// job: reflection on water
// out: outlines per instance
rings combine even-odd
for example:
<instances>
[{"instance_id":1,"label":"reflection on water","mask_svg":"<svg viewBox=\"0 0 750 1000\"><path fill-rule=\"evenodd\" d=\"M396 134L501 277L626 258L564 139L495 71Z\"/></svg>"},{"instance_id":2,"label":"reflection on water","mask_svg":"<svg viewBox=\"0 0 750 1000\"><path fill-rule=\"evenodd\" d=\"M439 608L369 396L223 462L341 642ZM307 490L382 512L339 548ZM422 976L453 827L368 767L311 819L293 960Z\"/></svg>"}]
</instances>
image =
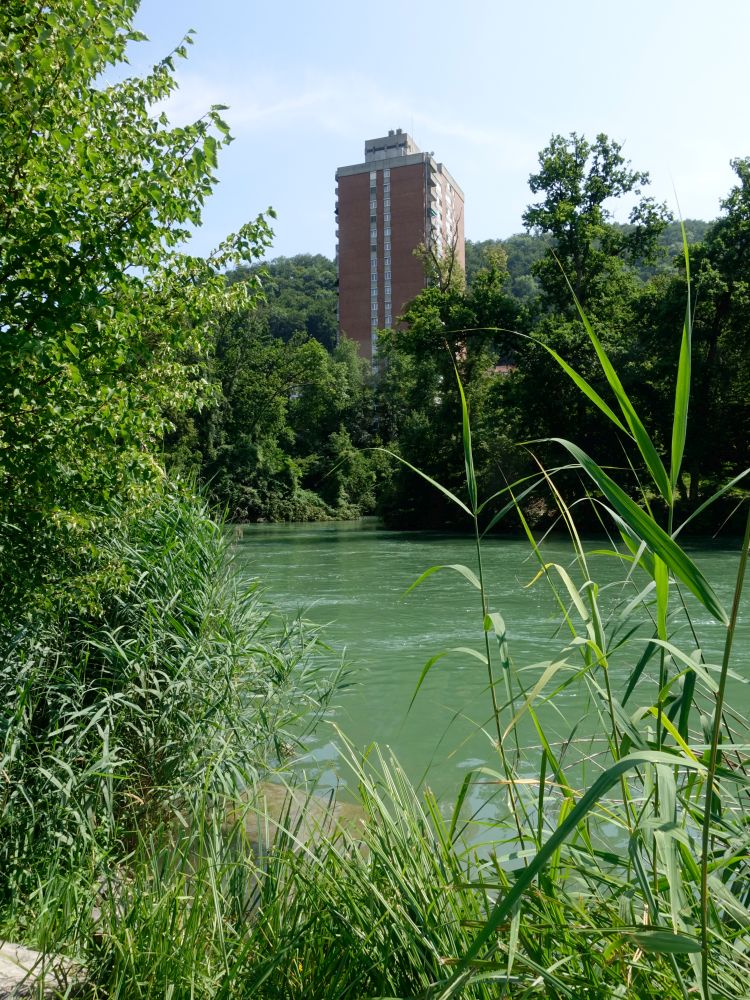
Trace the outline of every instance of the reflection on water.
<instances>
[{"instance_id":1,"label":"reflection on water","mask_svg":"<svg viewBox=\"0 0 750 1000\"><path fill-rule=\"evenodd\" d=\"M269 602L286 612L326 625L325 637L339 658L343 649L350 667L349 686L339 694L330 718L360 750L373 741L391 748L412 780L427 782L440 798L454 799L468 769L479 767L499 769L491 727L490 700L485 666L467 653L447 652L429 672L410 710L410 705L422 668L434 655L460 647L484 649L480 596L461 575L447 570L435 574L406 596L405 591L426 568L438 564L475 564L473 539L424 533L393 533L369 519L359 522L292 525L246 525L236 551L241 573L260 579ZM531 585L539 566L524 539L492 538L485 543L483 559L491 610L501 612L506 624L510 655L526 689L542 674L543 663L559 658L571 634L560 629L560 610L544 578ZM579 653L569 651L546 692L557 691L540 712L545 727L556 736L559 751L583 784L596 770L597 741L604 735L595 700L575 675L581 664ZM622 586L622 563L604 555L591 555L588 565L607 613L617 618L636 592L633 583ZM727 606L731 601L739 544L696 544L691 551ZM337 755L335 731L320 727L309 764L323 784L347 783ZM616 695L622 693L624 680L641 653L646 631L640 630L612 658L611 674ZM707 615L690 601L708 662L720 663L724 629L707 622ZM735 642L734 670L744 676L750 674L750 625L746 609ZM583 582L568 544L558 539L544 543L544 559L567 566L578 586ZM474 786L468 806L482 817L488 798L505 794L489 776L486 784ZM745 712L750 692L734 681L728 704ZM518 729L519 746L539 743L528 719ZM674 640L689 653L695 644L685 628ZM526 776L533 779L536 756L532 753ZM590 550L606 548L601 539L587 545ZM509 722L513 711L505 705L502 717ZM631 623L625 619L619 625L623 635Z\"/></svg>"}]
</instances>

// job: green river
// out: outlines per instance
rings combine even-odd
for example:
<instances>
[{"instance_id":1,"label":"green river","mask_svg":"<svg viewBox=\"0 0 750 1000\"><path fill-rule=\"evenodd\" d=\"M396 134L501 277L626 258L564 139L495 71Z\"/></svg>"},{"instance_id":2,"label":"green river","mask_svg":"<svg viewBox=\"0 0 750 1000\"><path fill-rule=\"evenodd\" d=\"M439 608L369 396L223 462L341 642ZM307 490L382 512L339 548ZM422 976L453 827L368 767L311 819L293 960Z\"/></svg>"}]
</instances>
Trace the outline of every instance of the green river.
<instances>
[{"instance_id":1,"label":"green river","mask_svg":"<svg viewBox=\"0 0 750 1000\"><path fill-rule=\"evenodd\" d=\"M397 533L384 530L373 518L357 522L245 526L238 548L238 564L243 575L261 580L266 600L290 616L301 613L306 619L325 626L325 641L349 663L348 686L339 692L326 721L318 728L306 765L323 786L347 785L346 767L341 766L333 722L361 750L373 741L392 750L413 782L426 781L440 798L454 799L467 770L483 765L496 769L499 763L491 741L491 714L486 667L468 653L450 653L433 665L410 710L410 703L424 664L439 652L457 647L484 649L480 595L462 576L449 570L436 573L406 596L405 591L423 571L437 564L465 564L475 570L475 550L472 538L420 533ZM560 613L546 580L540 579L528 587L540 568L525 539L491 538L482 549L491 610L500 612L506 623L510 655L527 688L542 674L542 662L557 659L571 634L559 630ZM542 723L563 740L576 725L576 741L584 744L601 730L594 703L578 681L541 709ZM728 608L731 604L740 541L695 544L688 548ZM603 606L618 615L636 591L621 584L625 571L618 560L594 553L589 560L590 575L599 585ZM720 663L724 629L711 623L707 613L690 601L705 657L710 663ZM732 664L737 673L750 677L750 618L746 593ZM623 680L645 646L638 636L611 662L615 692L622 694ZM577 586L582 582L569 544L559 538L543 544L544 560L567 566ZM728 704L745 712L750 706L750 692L739 680L731 682ZM539 743L528 720L518 729L521 743ZM674 640L689 654L696 646L685 629ZM587 552L606 547L605 539L586 542ZM568 653L570 668L580 666L580 655ZM629 708L646 703L638 691Z\"/></svg>"}]
</instances>

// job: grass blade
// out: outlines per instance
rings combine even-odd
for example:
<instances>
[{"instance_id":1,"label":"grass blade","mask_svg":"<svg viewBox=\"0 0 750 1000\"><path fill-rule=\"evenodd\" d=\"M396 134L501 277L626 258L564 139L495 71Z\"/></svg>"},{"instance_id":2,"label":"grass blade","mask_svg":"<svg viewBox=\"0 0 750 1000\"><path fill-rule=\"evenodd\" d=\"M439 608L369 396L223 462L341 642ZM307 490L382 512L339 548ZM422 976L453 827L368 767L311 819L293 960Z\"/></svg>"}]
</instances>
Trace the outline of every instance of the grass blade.
<instances>
[{"instance_id":1,"label":"grass blade","mask_svg":"<svg viewBox=\"0 0 750 1000\"><path fill-rule=\"evenodd\" d=\"M672 488L676 487L681 467L686 437L691 378L692 332L692 325L689 256L686 233L684 224L681 220L681 228L687 280L687 299L680 351L675 392L675 400L671 450L671 478Z\"/></svg>"},{"instance_id":2,"label":"grass blade","mask_svg":"<svg viewBox=\"0 0 750 1000\"><path fill-rule=\"evenodd\" d=\"M626 936L632 941L643 951L655 952L662 954L687 954L700 952L700 939L687 934L675 932L666 928L645 926L645 927L626 931Z\"/></svg>"},{"instance_id":3,"label":"grass blade","mask_svg":"<svg viewBox=\"0 0 750 1000\"><path fill-rule=\"evenodd\" d=\"M684 583L711 614L724 625L728 624L728 616L714 590L696 565L670 536L662 529L581 449L565 439L553 438L553 440L563 445L579 462L581 466L593 480L612 505L616 512L634 533L647 544L654 554L663 559L670 571Z\"/></svg>"},{"instance_id":4,"label":"grass blade","mask_svg":"<svg viewBox=\"0 0 750 1000\"><path fill-rule=\"evenodd\" d=\"M616 414L588 382L565 361L556 351L541 341L537 340L533 342L540 344L552 356L580 390L624 433L629 433L627 429Z\"/></svg>"},{"instance_id":5,"label":"grass blade","mask_svg":"<svg viewBox=\"0 0 750 1000\"><path fill-rule=\"evenodd\" d=\"M569 287L585 329L593 345L605 376L619 404L632 435L662 497L669 506L673 500L672 485L661 460L642 422L638 416L607 354L595 333L566 275L565 279Z\"/></svg>"},{"instance_id":6,"label":"grass blade","mask_svg":"<svg viewBox=\"0 0 750 1000\"><path fill-rule=\"evenodd\" d=\"M576 829L582 821L601 799L625 773L647 764L660 764L677 765L705 772L704 766L698 762L665 752L653 751L649 752L641 751L620 759L603 772L587 790L528 865L522 870L511 888L496 904L484 927L462 959L458 968L461 973L478 954L484 945L495 933L500 924L509 917L534 879L554 853Z\"/></svg>"},{"instance_id":7,"label":"grass blade","mask_svg":"<svg viewBox=\"0 0 750 1000\"><path fill-rule=\"evenodd\" d=\"M470 516L474 516L471 509L453 493L441 484L409 462L401 456L389 449L385 448L377 448L373 450L382 452L396 459L435 488L463 510Z\"/></svg>"},{"instance_id":8,"label":"grass blade","mask_svg":"<svg viewBox=\"0 0 750 1000\"><path fill-rule=\"evenodd\" d=\"M481 589L480 581L470 568L462 564L441 564L429 568L420 575L405 591L403 596L407 595L433 574L441 570L448 569L455 571L461 575L476 589Z\"/></svg>"},{"instance_id":9,"label":"grass blade","mask_svg":"<svg viewBox=\"0 0 750 1000\"><path fill-rule=\"evenodd\" d=\"M476 513L478 504L477 485L474 464L468 406L464 390L458 371L454 366L455 373L460 395L462 414L462 432L467 488L472 511Z\"/></svg>"}]
</instances>

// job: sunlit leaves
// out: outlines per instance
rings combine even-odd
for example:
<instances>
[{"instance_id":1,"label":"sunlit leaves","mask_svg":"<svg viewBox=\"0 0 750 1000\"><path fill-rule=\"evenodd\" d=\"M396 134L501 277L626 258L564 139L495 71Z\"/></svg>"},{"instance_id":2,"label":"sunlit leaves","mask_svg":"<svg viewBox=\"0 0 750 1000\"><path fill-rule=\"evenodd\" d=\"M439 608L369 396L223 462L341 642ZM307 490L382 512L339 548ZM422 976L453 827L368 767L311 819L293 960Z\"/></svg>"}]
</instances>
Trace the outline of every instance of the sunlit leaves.
<instances>
[{"instance_id":1,"label":"sunlit leaves","mask_svg":"<svg viewBox=\"0 0 750 1000\"><path fill-rule=\"evenodd\" d=\"M165 427L167 410L174 414L194 404L205 390L199 367L214 327L240 290L227 291L218 270L255 259L269 242L270 231L263 217L243 227L207 262L179 250L213 187L219 152L229 138L218 108L211 108L198 122L173 128L153 111L175 88L171 57L158 64L147 77L107 84L110 69L123 61L127 44L138 39L131 26L136 0L89 2L63 0L53 5L15 5L0 17L0 116L4 125L0 150L0 366L0 444L1 524L15 526L13 545L3 527L0 542L5 558L19 558L16 541L48 524L51 511L73 513L103 490L118 490L133 474L152 475L156 467L152 457Z\"/></svg>"}]
</instances>

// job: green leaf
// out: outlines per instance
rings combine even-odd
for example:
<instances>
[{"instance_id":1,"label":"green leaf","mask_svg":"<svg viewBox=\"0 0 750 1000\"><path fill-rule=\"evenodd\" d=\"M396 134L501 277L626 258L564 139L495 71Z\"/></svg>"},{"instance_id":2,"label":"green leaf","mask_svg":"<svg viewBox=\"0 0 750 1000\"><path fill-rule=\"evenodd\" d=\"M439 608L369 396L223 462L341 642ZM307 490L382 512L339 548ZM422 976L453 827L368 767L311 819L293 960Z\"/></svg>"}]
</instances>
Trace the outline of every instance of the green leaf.
<instances>
[{"instance_id":1,"label":"green leaf","mask_svg":"<svg viewBox=\"0 0 750 1000\"><path fill-rule=\"evenodd\" d=\"M447 655L449 651L444 650L430 658L425 664L420 673L418 681L407 709L407 716L410 711L416 699L418 693L424 681L434 665Z\"/></svg>"},{"instance_id":2,"label":"green leaf","mask_svg":"<svg viewBox=\"0 0 750 1000\"><path fill-rule=\"evenodd\" d=\"M687 278L687 299L676 382L671 452L671 480L673 488L676 486L682 462L686 437L691 378L692 332L689 256L684 222L680 221Z\"/></svg>"},{"instance_id":3,"label":"green leaf","mask_svg":"<svg viewBox=\"0 0 750 1000\"><path fill-rule=\"evenodd\" d=\"M647 544L653 553L663 559L670 571L684 583L712 615L723 624L728 624L728 616L715 592L697 566L667 533L662 529L582 450L570 442L560 438L550 439L564 446L578 461L612 505L617 514L634 533Z\"/></svg>"},{"instance_id":4,"label":"green leaf","mask_svg":"<svg viewBox=\"0 0 750 1000\"><path fill-rule=\"evenodd\" d=\"M467 487L470 504L473 512L477 512L477 486L474 466L470 424L467 401L458 371L454 366L455 373L461 399L462 417L462 428L464 455Z\"/></svg>"},{"instance_id":5,"label":"green leaf","mask_svg":"<svg viewBox=\"0 0 750 1000\"><path fill-rule=\"evenodd\" d=\"M516 880L506 894L497 901L485 925L459 963L457 974L467 967L489 939L496 933L497 929L510 915L528 888L553 854L578 827L582 821L624 773L647 764L667 764L671 766L679 765L696 771L705 772L705 767L698 762L665 752L653 751L639 751L617 761L601 774L587 790L527 866L517 875Z\"/></svg>"},{"instance_id":6,"label":"green leaf","mask_svg":"<svg viewBox=\"0 0 750 1000\"><path fill-rule=\"evenodd\" d=\"M626 428L614 412L602 398L584 378L580 375L554 350L542 341L536 340L534 342L540 344L553 357L581 391L624 433L628 433Z\"/></svg>"},{"instance_id":7,"label":"green leaf","mask_svg":"<svg viewBox=\"0 0 750 1000\"><path fill-rule=\"evenodd\" d=\"M698 507L673 533L673 537L677 536L693 519L697 517L720 497L731 489L750 473L750 467L742 472L724 485Z\"/></svg>"},{"instance_id":8,"label":"green leaf","mask_svg":"<svg viewBox=\"0 0 750 1000\"><path fill-rule=\"evenodd\" d=\"M607 380L615 395L635 441L661 495L667 504L671 505L673 498L672 486L661 459L634 408L617 374L593 329L566 275L565 278L586 331L594 347Z\"/></svg>"},{"instance_id":9,"label":"green leaf","mask_svg":"<svg viewBox=\"0 0 750 1000\"><path fill-rule=\"evenodd\" d=\"M522 500L537 487L540 483L544 481L544 477L538 477L530 485L506 504L492 518L481 534L482 539L509 511L516 509ZM481 504L480 510L485 504Z\"/></svg>"},{"instance_id":10,"label":"green leaf","mask_svg":"<svg viewBox=\"0 0 750 1000\"><path fill-rule=\"evenodd\" d=\"M449 841L453 841L460 814L461 809L470 788L474 775L473 771L469 771L464 777L461 788L453 809L448 835Z\"/></svg>"},{"instance_id":11,"label":"green leaf","mask_svg":"<svg viewBox=\"0 0 750 1000\"><path fill-rule=\"evenodd\" d=\"M439 571L447 569L457 572L470 582L477 590L481 590L481 585L479 580L472 570L466 566L461 564L442 564L431 567L425 571L408 587L403 596L408 594L433 574Z\"/></svg>"},{"instance_id":12,"label":"green leaf","mask_svg":"<svg viewBox=\"0 0 750 1000\"><path fill-rule=\"evenodd\" d=\"M451 649L441 651L429 659L423 667L407 710L407 714L411 709L422 685L428 674L438 662L450 653L459 653L472 656L486 666L486 657L477 651L467 647L456 647Z\"/></svg>"},{"instance_id":13,"label":"green leaf","mask_svg":"<svg viewBox=\"0 0 750 1000\"><path fill-rule=\"evenodd\" d=\"M410 463L404 458L387 448L376 448L375 450L380 451L396 459L417 474L427 482L438 490L450 500L456 504L470 516L474 517L472 510L450 491L439 483Z\"/></svg>"},{"instance_id":14,"label":"green leaf","mask_svg":"<svg viewBox=\"0 0 750 1000\"><path fill-rule=\"evenodd\" d=\"M648 926L627 931L626 936L643 951L665 954L685 954L701 952L701 945L699 938L683 933L678 933L667 928Z\"/></svg>"}]
</instances>

